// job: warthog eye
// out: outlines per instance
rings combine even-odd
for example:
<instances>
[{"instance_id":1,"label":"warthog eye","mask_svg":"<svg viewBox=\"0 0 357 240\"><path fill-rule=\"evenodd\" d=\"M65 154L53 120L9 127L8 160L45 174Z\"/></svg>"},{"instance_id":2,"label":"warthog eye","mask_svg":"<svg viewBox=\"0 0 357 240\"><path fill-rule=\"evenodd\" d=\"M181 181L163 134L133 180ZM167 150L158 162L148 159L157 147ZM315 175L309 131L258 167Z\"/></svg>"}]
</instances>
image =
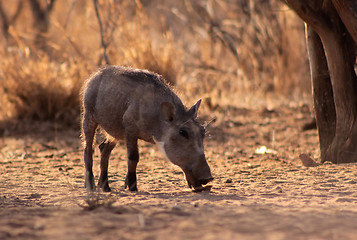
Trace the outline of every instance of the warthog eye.
<instances>
[{"instance_id":1,"label":"warthog eye","mask_svg":"<svg viewBox=\"0 0 357 240\"><path fill-rule=\"evenodd\" d=\"M184 129L180 129L179 132L179 134L183 137L187 139L189 139L189 135L187 130Z\"/></svg>"}]
</instances>

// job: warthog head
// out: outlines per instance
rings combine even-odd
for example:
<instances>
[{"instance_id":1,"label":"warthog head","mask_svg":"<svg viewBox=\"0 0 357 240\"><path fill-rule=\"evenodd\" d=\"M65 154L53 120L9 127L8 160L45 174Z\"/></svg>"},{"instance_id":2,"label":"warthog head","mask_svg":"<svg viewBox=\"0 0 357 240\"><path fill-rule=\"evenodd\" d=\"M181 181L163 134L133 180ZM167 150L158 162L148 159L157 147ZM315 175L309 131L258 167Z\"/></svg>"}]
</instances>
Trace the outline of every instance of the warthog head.
<instances>
[{"instance_id":1,"label":"warthog head","mask_svg":"<svg viewBox=\"0 0 357 240\"><path fill-rule=\"evenodd\" d=\"M205 128L196 121L198 109L202 100L200 100L187 111L183 113L179 113L175 111L175 107L171 104L167 102L161 103L161 113L163 120L165 126L162 133L160 141L156 141L160 149L169 161L178 166L184 171L188 185L196 190L202 189L202 185L207 183L213 180L210 169L205 158L203 141L205 134Z\"/></svg>"}]
</instances>

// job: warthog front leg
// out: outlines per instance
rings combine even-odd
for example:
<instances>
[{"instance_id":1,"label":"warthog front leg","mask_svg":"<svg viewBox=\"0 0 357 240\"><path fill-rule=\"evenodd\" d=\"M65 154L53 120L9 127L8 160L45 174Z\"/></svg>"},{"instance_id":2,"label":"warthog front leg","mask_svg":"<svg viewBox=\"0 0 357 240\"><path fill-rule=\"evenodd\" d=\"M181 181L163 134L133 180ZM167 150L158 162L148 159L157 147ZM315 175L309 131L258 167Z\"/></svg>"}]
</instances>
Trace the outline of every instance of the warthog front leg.
<instances>
[{"instance_id":1,"label":"warthog front leg","mask_svg":"<svg viewBox=\"0 0 357 240\"><path fill-rule=\"evenodd\" d=\"M94 177L92 169L93 165L93 141L96 129L98 124L91 119L88 115L89 114L84 114L83 123L82 121L83 127L83 132L85 139L84 159L85 163L85 186L88 192L94 191L95 190L95 186Z\"/></svg>"},{"instance_id":2,"label":"warthog front leg","mask_svg":"<svg viewBox=\"0 0 357 240\"><path fill-rule=\"evenodd\" d=\"M128 162L127 160L128 165L128 169L127 176L126 176L124 188L128 187L130 191L137 191L137 183L136 170L137 164L139 160L139 155L137 142L137 138L128 137L126 138L127 144L127 152Z\"/></svg>"},{"instance_id":3,"label":"warthog front leg","mask_svg":"<svg viewBox=\"0 0 357 240\"><path fill-rule=\"evenodd\" d=\"M111 190L108 183L108 165L109 159L111 152L117 143L107 140L103 141L99 146L99 147L101 154L101 160L100 162L101 172L98 183L98 187L104 191L105 192L110 192Z\"/></svg>"}]
</instances>

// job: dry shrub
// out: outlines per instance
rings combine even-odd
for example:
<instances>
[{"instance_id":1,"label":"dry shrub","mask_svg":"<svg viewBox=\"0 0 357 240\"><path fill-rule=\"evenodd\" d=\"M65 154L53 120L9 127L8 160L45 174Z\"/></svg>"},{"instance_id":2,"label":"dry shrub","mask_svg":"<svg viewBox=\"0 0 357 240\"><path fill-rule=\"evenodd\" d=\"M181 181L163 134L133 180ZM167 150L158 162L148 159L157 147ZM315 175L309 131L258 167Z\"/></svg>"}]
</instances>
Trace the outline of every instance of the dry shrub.
<instances>
[{"instance_id":1,"label":"dry shrub","mask_svg":"<svg viewBox=\"0 0 357 240\"><path fill-rule=\"evenodd\" d=\"M310 101L310 86L308 64L304 34L304 26L302 21L280 1L276 0L262 1L223 1L219 0L209 1L193 1L188 1L191 5L185 14L189 19L190 23L196 27L192 30L196 37L194 43L190 44L194 58L185 58L186 67L184 71L185 75L180 84L185 86L192 95L200 94L206 97L211 109L218 105L243 105L247 107L286 103L293 101Z\"/></svg>"},{"instance_id":2,"label":"dry shrub","mask_svg":"<svg viewBox=\"0 0 357 240\"><path fill-rule=\"evenodd\" d=\"M220 105L255 105L259 102L265 105L269 95L273 100L277 96L301 96L305 91L310 93L308 67L303 32L303 25L296 15L278 0L236 1L213 0L209 1L186 0L182 1L99 0L99 10L103 26L103 35L99 33L98 23L92 2L83 0L65 0L57 2L51 14L49 30L47 34L47 52L41 52L32 43L35 37L29 8L24 8L22 14L10 29L11 43L3 41L4 52L0 61L0 91L2 102L0 118L6 118L50 120L76 123L79 115L79 93L81 84L99 65L103 64L103 50L100 44L102 39L108 49L109 64L124 65L147 69L161 74L168 82L175 83L185 102L192 103L198 98L205 98L210 111ZM30 49L26 55L24 49ZM15 52L8 51L15 48Z\"/></svg>"},{"instance_id":3,"label":"dry shrub","mask_svg":"<svg viewBox=\"0 0 357 240\"><path fill-rule=\"evenodd\" d=\"M237 1L233 2L216 0L207 2L204 6L206 10L205 14L210 16L202 21L207 25L197 24L207 31L207 35L197 41L201 42L199 52L200 65L210 75L214 74L229 78L233 81L242 81L238 86L242 91L254 94L272 92L285 95L294 92L300 93L308 89L309 81L308 65L304 37L304 26L302 21L279 0L261 1ZM223 90L230 90L230 87Z\"/></svg>"},{"instance_id":4,"label":"dry shrub","mask_svg":"<svg viewBox=\"0 0 357 240\"><path fill-rule=\"evenodd\" d=\"M176 83L177 76L179 72L179 67L176 61L180 60L180 55L175 46L172 39L170 33L161 37L165 43L160 46L155 47L150 40L145 38L145 34L138 35L134 32L144 32L136 29L132 32L127 32L130 34L122 35L128 40L124 42L128 45L121 50L119 56L121 57L115 61L121 63L124 65L128 65L133 66L137 68L147 69L154 72L158 73L163 76L166 81L174 86Z\"/></svg>"},{"instance_id":5,"label":"dry shrub","mask_svg":"<svg viewBox=\"0 0 357 240\"><path fill-rule=\"evenodd\" d=\"M56 6L54 14L57 18L52 20L52 26L47 37L48 52L44 52L31 43L27 32L17 32L15 28L11 28L11 35L16 41L15 46L6 48L1 59L0 90L3 94L0 110L3 113L1 119L25 119L57 121L67 124L77 124L80 110L79 94L82 82L98 67L95 62L100 64L102 59L99 42L101 36L109 47L109 56L112 64L125 65L147 69L163 75L166 80L172 84L176 82L177 71L176 60L179 52L174 45L174 41L169 31L164 34L158 33L157 38L160 44L155 44L148 28L149 21L146 14L139 1L135 5L130 1L107 1L99 1L99 8L104 28L102 37L99 33L93 5L85 3L86 11L75 6L69 9L59 3ZM73 26L66 25L69 19L80 24ZM66 14L69 10L74 11L72 15ZM85 22L88 27L80 27ZM93 31L87 38L89 29ZM118 14L118 12L125 12L125 14Z\"/></svg>"},{"instance_id":6,"label":"dry shrub","mask_svg":"<svg viewBox=\"0 0 357 240\"><path fill-rule=\"evenodd\" d=\"M84 204L78 203L79 206L83 208L83 210L90 211L95 210L99 208L111 208L112 206L116 201L117 200L110 196L106 196L97 192L91 192L93 193L88 193L84 200L85 202Z\"/></svg>"},{"instance_id":7,"label":"dry shrub","mask_svg":"<svg viewBox=\"0 0 357 240\"><path fill-rule=\"evenodd\" d=\"M79 99L79 93L82 81L82 75L86 72L85 67L79 67L78 64L73 62L59 63L51 61L47 55L44 55L34 58L28 56L12 55L9 54L1 64L2 72L0 78L0 87L4 93L2 111L6 113L6 118L21 119L29 119L46 121L50 120L72 125L78 123L78 119L80 106Z\"/></svg>"},{"instance_id":8,"label":"dry shrub","mask_svg":"<svg viewBox=\"0 0 357 240\"><path fill-rule=\"evenodd\" d=\"M106 4L112 4L111 8L104 4L101 5L102 15L113 17L111 19L107 19L105 23L106 29L110 29L103 35L104 39L113 39L109 48L109 55L110 61L120 65L127 65L137 68L146 69L157 73L163 76L167 82L173 85L176 83L176 79L180 69L179 61L181 60L181 50L178 45L178 42L174 39L171 31L167 30L164 26L159 29L153 29L153 23L140 1L136 1L134 6L131 2L122 1L121 5L110 1ZM126 13L118 15L126 8Z\"/></svg>"}]
</instances>

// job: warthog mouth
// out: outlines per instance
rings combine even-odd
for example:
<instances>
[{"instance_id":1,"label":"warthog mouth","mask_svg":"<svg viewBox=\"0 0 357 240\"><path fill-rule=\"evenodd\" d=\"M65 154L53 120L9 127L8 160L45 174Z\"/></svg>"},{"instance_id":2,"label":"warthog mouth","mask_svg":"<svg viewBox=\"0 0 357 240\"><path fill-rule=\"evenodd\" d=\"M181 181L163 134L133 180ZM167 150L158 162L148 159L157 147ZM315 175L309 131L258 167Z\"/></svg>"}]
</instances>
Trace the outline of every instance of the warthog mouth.
<instances>
[{"instance_id":1,"label":"warthog mouth","mask_svg":"<svg viewBox=\"0 0 357 240\"><path fill-rule=\"evenodd\" d=\"M209 190L213 187L210 185L202 186L212 181L213 179L213 177L209 177L211 178L197 180L195 184L194 185L189 182L188 183L189 187L192 188L193 188L193 192L198 192L207 191L211 191Z\"/></svg>"},{"instance_id":2,"label":"warthog mouth","mask_svg":"<svg viewBox=\"0 0 357 240\"><path fill-rule=\"evenodd\" d=\"M191 168L182 168L185 174L186 180L188 184L189 188L193 188L193 192L197 192L208 191L213 187L211 186L202 186L210 182L214 179L211 174L208 167L208 171L200 174L194 174Z\"/></svg>"}]
</instances>

